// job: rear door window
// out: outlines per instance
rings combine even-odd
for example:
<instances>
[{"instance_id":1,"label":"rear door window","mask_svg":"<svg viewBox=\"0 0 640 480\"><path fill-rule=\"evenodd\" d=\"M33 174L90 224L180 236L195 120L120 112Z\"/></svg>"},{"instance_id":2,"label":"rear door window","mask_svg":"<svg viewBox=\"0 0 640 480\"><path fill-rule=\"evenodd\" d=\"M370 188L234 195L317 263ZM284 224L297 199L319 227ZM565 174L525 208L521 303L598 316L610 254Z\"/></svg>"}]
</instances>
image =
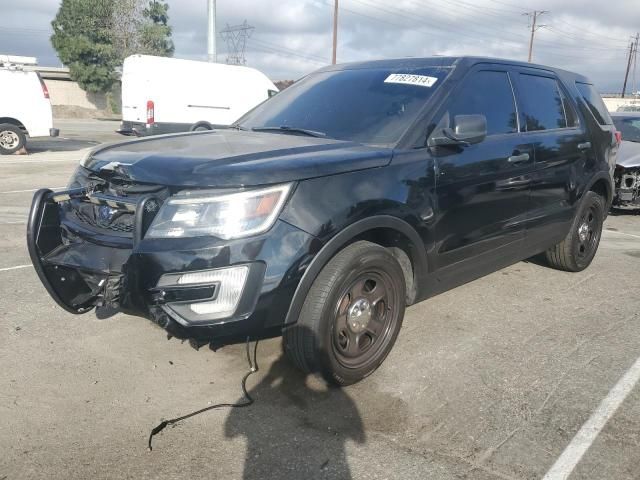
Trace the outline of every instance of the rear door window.
<instances>
[{"instance_id":1,"label":"rear door window","mask_svg":"<svg viewBox=\"0 0 640 480\"><path fill-rule=\"evenodd\" d=\"M519 77L520 83L519 93L523 101L523 113L526 132L572 127L575 126L576 119L574 111L570 108L569 122L565 113L566 106L570 104L561 92L557 80L551 77L520 73Z\"/></svg>"},{"instance_id":2,"label":"rear door window","mask_svg":"<svg viewBox=\"0 0 640 480\"><path fill-rule=\"evenodd\" d=\"M478 71L467 78L461 90L456 94L447 111L448 119L444 119L450 128L456 115L463 115L482 114L487 118L487 135L494 135L514 133L518 130L516 109L513 91L507 72L501 71Z\"/></svg>"},{"instance_id":3,"label":"rear door window","mask_svg":"<svg viewBox=\"0 0 640 480\"><path fill-rule=\"evenodd\" d=\"M600 125L611 125L613 122L603 101L593 85L576 81L576 85L581 95L595 118Z\"/></svg>"}]
</instances>

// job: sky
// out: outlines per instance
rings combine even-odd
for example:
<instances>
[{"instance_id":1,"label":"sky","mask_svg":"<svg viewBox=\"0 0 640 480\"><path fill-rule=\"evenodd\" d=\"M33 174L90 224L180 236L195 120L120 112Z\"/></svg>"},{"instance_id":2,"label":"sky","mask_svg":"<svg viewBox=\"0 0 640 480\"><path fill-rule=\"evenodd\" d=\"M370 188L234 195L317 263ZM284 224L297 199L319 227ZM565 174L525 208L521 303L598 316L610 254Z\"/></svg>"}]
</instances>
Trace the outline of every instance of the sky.
<instances>
[{"instance_id":1,"label":"sky","mask_svg":"<svg viewBox=\"0 0 640 480\"><path fill-rule=\"evenodd\" d=\"M640 28L640 3L636 0L339 0L338 63L372 59L442 55L478 55L523 60L527 59L531 17L523 13L536 9L547 11L538 20L533 52L533 62L560 67L588 75L602 93L621 92L631 36ZM273 80L296 79L331 62L333 0L217 0L217 27L219 32L227 26L245 22L255 27L247 43L246 57L247 65L261 70ZM43 66L61 66L50 43L51 22L59 6L59 0L0 0L0 54L35 56ZM207 0L168 0L176 57L199 60L206 60ZM227 49L224 39L218 35L218 60L225 62ZM630 85L640 90L640 65L635 73L631 72Z\"/></svg>"}]
</instances>

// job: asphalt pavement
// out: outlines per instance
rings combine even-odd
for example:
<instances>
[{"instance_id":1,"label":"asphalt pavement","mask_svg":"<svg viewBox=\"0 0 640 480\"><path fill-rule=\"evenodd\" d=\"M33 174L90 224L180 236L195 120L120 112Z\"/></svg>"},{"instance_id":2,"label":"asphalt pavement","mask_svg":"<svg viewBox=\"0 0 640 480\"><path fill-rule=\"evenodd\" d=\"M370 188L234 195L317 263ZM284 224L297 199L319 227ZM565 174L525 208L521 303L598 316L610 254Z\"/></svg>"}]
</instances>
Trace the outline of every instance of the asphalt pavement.
<instances>
[{"instance_id":1,"label":"asphalt pavement","mask_svg":"<svg viewBox=\"0 0 640 480\"><path fill-rule=\"evenodd\" d=\"M259 370L246 383L255 405L245 408L208 411L167 428L155 437L153 452L147 451L147 435L159 421L217 403L242 400L240 381L248 369L243 345L197 351L143 319L121 315L99 321L93 313L76 316L64 312L46 293L29 262L25 241L25 224L32 193L40 187L64 187L81 156L96 142L121 139L112 133L114 122L82 121L59 126L63 139L32 143L29 156L0 157L0 453L0 479L218 478L223 479L536 479L540 478L603 479L640 479L640 390L636 379L640 366L640 215L624 213L609 216L596 259L586 271L575 274L557 271L533 261L522 262L409 308L397 344L381 368L364 382L344 389L330 389L317 379L296 373L282 357L279 339L262 341L258 348Z\"/></svg>"},{"instance_id":2,"label":"asphalt pavement","mask_svg":"<svg viewBox=\"0 0 640 480\"><path fill-rule=\"evenodd\" d=\"M33 139L29 139L27 143L27 149L29 153L76 151L85 148L89 148L104 143L118 141L128 138L121 135L116 132L120 125L120 121L107 120L85 119L56 119L54 122L54 127L60 130L59 137L52 138L46 137L38 137Z\"/></svg>"}]
</instances>

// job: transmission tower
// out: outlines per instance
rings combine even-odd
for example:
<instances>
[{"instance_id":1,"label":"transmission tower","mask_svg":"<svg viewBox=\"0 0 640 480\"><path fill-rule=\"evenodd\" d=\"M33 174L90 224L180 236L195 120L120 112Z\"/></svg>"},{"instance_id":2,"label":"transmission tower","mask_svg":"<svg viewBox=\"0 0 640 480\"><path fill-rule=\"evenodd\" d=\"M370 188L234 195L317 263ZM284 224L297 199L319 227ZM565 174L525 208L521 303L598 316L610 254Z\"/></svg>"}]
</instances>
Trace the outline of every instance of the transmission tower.
<instances>
[{"instance_id":1,"label":"transmission tower","mask_svg":"<svg viewBox=\"0 0 640 480\"><path fill-rule=\"evenodd\" d=\"M232 26L227 24L225 29L220 32L223 39L227 44L227 55L226 64L245 65L246 63L245 52L247 40L249 39L254 30L254 27L249 25L245 20L243 24Z\"/></svg>"}]
</instances>

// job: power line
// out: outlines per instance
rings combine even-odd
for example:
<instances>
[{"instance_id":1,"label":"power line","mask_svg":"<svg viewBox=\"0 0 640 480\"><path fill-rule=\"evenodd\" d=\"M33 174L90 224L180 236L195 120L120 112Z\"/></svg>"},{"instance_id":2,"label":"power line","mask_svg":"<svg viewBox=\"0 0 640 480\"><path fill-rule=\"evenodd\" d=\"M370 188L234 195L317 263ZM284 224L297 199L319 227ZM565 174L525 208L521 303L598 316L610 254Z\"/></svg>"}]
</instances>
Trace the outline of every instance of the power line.
<instances>
[{"instance_id":1,"label":"power line","mask_svg":"<svg viewBox=\"0 0 640 480\"><path fill-rule=\"evenodd\" d=\"M298 51L290 48L268 42L262 39L263 38L257 39L253 36L250 44L259 43L264 44L265 46L288 53L299 56L325 64L327 63L327 59L319 55L312 54L308 53L302 54Z\"/></svg>"},{"instance_id":2,"label":"power line","mask_svg":"<svg viewBox=\"0 0 640 480\"><path fill-rule=\"evenodd\" d=\"M306 60L310 62L315 63L319 65L326 65L327 61L318 57L301 54L292 50L281 47L261 41L253 39L251 43L251 48L256 48L260 50L281 55L287 57L294 58L294 57Z\"/></svg>"},{"instance_id":3,"label":"power line","mask_svg":"<svg viewBox=\"0 0 640 480\"><path fill-rule=\"evenodd\" d=\"M597 41L601 44L605 45L606 43L601 40L578 35L568 32L563 31L552 25L547 24L547 29L550 31L568 38L573 40L577 40L593 42ZM626 50L626 47L622 47L622 45L627 43L623 41L619 41L622 42L615 45L611 44L607 49L622 49Z\"/></svg>"},{"instance_id":4,"label":"power line","mask_svg":"<svg viewBox=\"0 0 640 480\"><path fill-rule=\"evenodd\" d=\"M495 3L500 5L507 6L511 9L514 9L511 11L520 13L521 11L522 10L518 10L518 6L508 3L497 0L489 0L493 3ZM520 6L521 8L523 7L521 6Z\"/></svg>"},{"instance_id":5,"label":"power line","mask_svg":"<svg viewBox=\"0 0 640 480\"><path fill-rule=\"evenodd\" d=\"M626 43L618 38L610 37L605 35L594 33L588 30L583 27L576 26L554 16L552 16L554 22L559 22L572 28L581 31L583 35L589 35L597 37L603 38L614 41L618 43Z\"/></svg>"}]
</instances>

